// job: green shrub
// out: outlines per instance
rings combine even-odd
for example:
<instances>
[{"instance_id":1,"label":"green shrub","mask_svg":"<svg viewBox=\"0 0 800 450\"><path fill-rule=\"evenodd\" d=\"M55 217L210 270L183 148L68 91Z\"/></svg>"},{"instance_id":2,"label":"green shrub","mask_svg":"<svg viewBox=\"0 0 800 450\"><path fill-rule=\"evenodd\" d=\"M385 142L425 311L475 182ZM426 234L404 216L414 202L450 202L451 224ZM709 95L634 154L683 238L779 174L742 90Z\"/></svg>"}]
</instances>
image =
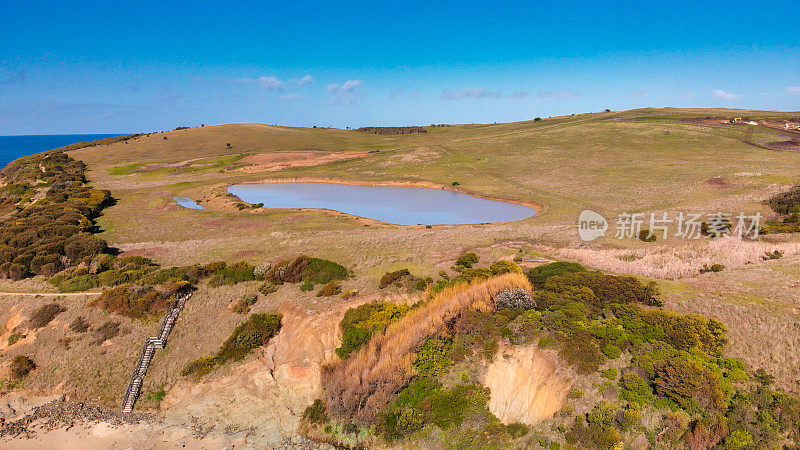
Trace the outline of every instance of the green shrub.
<instances>
[{"instance_id":1,"label":"green shrub","mask_svg":"<svg viewBox=\"0 0 800 450\"><path fill-rule=\"evenodd\" d=\"M99 286L100 284L98 277L99 276L86 274L73 277L66 279L57 286L61 292L81 292L90 290Z\"/></svg>"},{"instance_id":2,"label":"green shrub","mask_svg":"<svg viewBox=\"0 0 800 450\"><path fill-rule=\"evenodd\" d=\"M571 398L581 398L584 396L584 392L578 388L574 388L568 393L568 397Z\"/></svg>"},{"instance_id":3,"label":"green shrub","mask_svg":"<svg viewBox=\"0 0 800 450\"><path fill-rule=\"evenodd\" d=\"M599 346L584 329L577 332L566 340L560 350L558 354L583 373L591 373L597 371L599 367L605 360L604 356Z\"/></svg>"},{"instance_id":4,"label":"green shrub","mask_svg":"<svg viewBox=\"0 0 800 450\"><path fill-rule=\"evenodd\" d=\"M544 287L544 284L547 279L553 276L561 275L578 272L585 272L588 270L578 263L564 262L556 262L532 268L528 271L527 275L532 284L536 287Z\"/></svg>"},{"instance_id":5,"label":"green shrub","mask_svg":"<svg viewBox=\"0 0 800 450\"><path fill-rule=\"evenodd\" d=\"M150 392L146 395L146 399L151 402L155 403L159 403L163 400L166 395L166 392L162 389L154 392Z\"/></svg>"},{"instance_id":6,"label":"green shrub","mask_svg":"<svg viewBox=\"0 0 800 450\"><path fill-rule=\"evenodd\" d=\"M37 366L32 359L26 356L20 355L13 359L10 367L10 371L12 378L16 380L20 380L26 377L31 371L35 370Z\"/></svg>"},{"instance_id":7,"label":"green shrub","mask_svg":"<svg viewBox=\"0 0 800 450\"><path fill-rule=\"evenodd\" d=\"M106 290L96 299L91 304L105 310L134 318L142 318L163 313L171 301L171 297L176 294L181 294L190 288L189 282L180 281L157 287L149 286L140 286L125 284Z\"/></svg>"},{"instance_id":8,"label":"green shrub","mask_svg":"<svg viewBox=\"0 0 800 450\"><path fill-rule=\"evenodd\" d=\"M302 419L311 424L320 425L328 423L330 420L328 416L326 407L321 399L317 399L303 411Z\"/></svg>"},{"instance_id":9,"label":"green shrub","mask_svg":"<svg viewBox=\"0 0 800 450\"><path fill-rule=\"evenodd\" d=\"M713 408L718 409L726 406L726 398L718 382L719 378L714 372L694 361L672 360L666 362L658 368L653 382L657 394L670 399L685 409L695 404L705 408Z\"/></svg>"},{"instance_id":10,"label":"green shrub","mask_svg":"<svg viewBox=\"0 0 800 450\"><path fill-rule=\"evenodd\" d=\"M314 284L309 280L307 280L302 283L300 287L300 291L304 292L308 292L314 289Z\"/></svg>"},{"instance_id":11,"label":"green shrub","mask_svg":"<svg viewBox=\"0 0 800 450\"><path fill-rule=\"evenodd\" d=\"M700 271L701 274L706 273L718 273L724 270L725 266L722 264L713 264L710 266L704 264Z\"/></svg>"},{"instance_id":12,"label":"green shrub","mask_svg":"<svg viewBox=\"0 0 800 450\"><path fill-rule=\"evenodd\" d=\"M663 340L679 350L697 349L715 356L721 355L727 342L725 325L718 321L695 314L681 315L668 311L652 310L650 311L640 311L639 316L644 323L657 328L663 335Z\"/></svg>"},{"instance_id":13,"label":"green shrub","mask_svg":"<svg viewBox=\"0 0 800 450\"><path fill-rule=\"evenodd\" d=\"M746 431L741 429L737 429L730 433L725 439L725 448L732 449L740 449L751 448L754 446L755 442L752 436Z\"/></svg>"},{"instance_id":14,"label":"green shrub","mask_svg":"<svg viewBox=\"0 0 800 450\"><path fill-rule=\"evenodd\" d=\"M213 371L215 363L215 357L201 357L196 360L191 362L184 367L181 371L182 376L194 375L198 377L201 377Z\"/></svg>"},{"instance_id":15,"label":"green shrub","mask_svg":"<svg viewBox=\"0 0 800 450\"><path fill-rule=\"evenodd\" d=\"M13 332L8 336L7 341L8 346L12 346L20 340L25 338L27 336L20 332Z\"/></svg>"},{"instance_id":16,"label":"green shrub","mask_svg":"<svg viewBox=\"0 0 800 450\"><path fill-rule=\"evenodd\" d=\"M430 277L426 277L420 279L416 281L414 286L415 290L420 291L425 290L429 285L433 284L433 279Z\"/></svg>"},{"instance_id":17,"label":"green shrub","mask_svg":"<svg viewBox=\"0 0 800 450\"><path fill-rule=\"evenodd\" d=\"M612 367L601 372L601 376L610 380L615 381L619 378L619 374L617 369Z\"/></svg>"},{"instance_id":18,"label":"green shrub","mask_svg":"<svg viewBox=\"0 0 800 450\"><path fill-rule=\"evenodd\" d=\"M519 438L524 436L528 434L530 430L529 426L521 423L515 422L516 423L511 423L506 426L506 429L512 438Z\"/></svg>"},{"instance_id":19,"label":"green shrub","mask_svg":"<svg viewBox=\"0 0 800 450\"><path fill-rule=\"evenodd\" d=\"M651 231L646 229L643 229L639 231L638 235L638 239L644 242L655 242L657 239L656 235L651 233Z\"/></svg>"},{"instance_id":20,"label":"green shrub","mask_svg":"<svg viewBox=\"0 0 800 450\"><path fill-rule=\"evenodd\" d=\"M324 284L334 280L345 280L348 276L347 269L340 265L334 262L322 259L302 255L292 260L284 260L271 267L264 276L265 279L274 283L279 284L286 282L291 283L306 282L311 285L318 284Z\"/></svg>"},{"instance_id":21,"label":"green shrub","mask_svg":"<svg viewBox=\"0 0 800 450\"><path fill-rule=\"evenodd\" d=\"M520 266L513 262L504 260L498 260L490 265L489 269L491 270L492 275L498 275L506 273L522 273L522 270Z\"/></svg>"},{"instance_id":22,"label":"green shrub","mask_svg":"<svg viewBox=\"0 0 800 450\"><path fill-rule=\"evenodd\" d=\"M602 352L603 354L611 359L615 359L619 357L621 355L621 351L620 348L612 344L607 344L602 348Z\"/></svg>"},{"instance_id":23,"label":"green shrub","mask_svg":"<svg viewBox=\"0 0 800 450\"><path fill-rule=\"evenodd\" d=\"M457 267L470 268L479 261L479 257L475 253L471 252L466 252L457 257L455 264Z\"/></svg>"},{"instance_id":24,"label":"green shrub","mask_svg":"<svg viewBox=\"0 0 800 450\"><path fill-rule=\"evenodd\" d=\"M199 377L211 372L216 366L231 361L237 361L242 359L254 349L264 345L280 330L282 314L261 313L263 314L252 314L247 321L235 327L232 333L214 356L200 358L184 367L180 373L185 376L192 374Z\"/></svg>"},{"instance_id":25,"label":"green shrub","mask_svg":"<svg viewBox=\"0 0 800 450\"><path fill-rule=\"evenodd\" d=\"M186 365L181 371L181 376L194 375L200 377L209 373L218 365L224 364L229 361L237 361L243 358L254 349L264 345L277 334L281 327L281 320L283 316L276 314L262 313L264 314L253 314L243 323L236 327L214 356L200 358Z\"/></svg>"},{"instance_id":26,"label":"green shrub","mask_svg":"<svg viewBox=\"0 0 800 450\"><path fill-rule=\"evenodd\" d=\"M620 432L616 427L616 419L618 410L615 405L607 401L601 401L594 409L587 414L588 432L591 441L599 448L611 448L621 441L622 437Z\"/></svg>"},{"instance_id":27,"label":"green shrub","mask_svg":"<svg viewBox=\"0 0 800 450\"><path fill-rule=\"evenodd\" d=\"M383 332L388 325L398 320L409 310L409 306L385 302L373 302L349 309L345 314L340 324L342 331L342 344L335 352L343 359L347 358L351 353L361 347L375 333Z\"/></svg>"},{"instance_id":28,"label":"green shrub","mask_svg":"<svg viewBox=\"0 0 800 450\"><path fill-rule=\"evenodd\" d=\"M210 285L215 287L225 285L234 285L242 282L255 280L254 271L255 267L244 261L240 261L227 266L216 271L209 281Z\"/></svg>"},{"instance_id":29,"label":"green shrub","mask_svg":"<svg viewBox=\"0 0 800 450\"><path fill-rule=\"evenodd\" d=\"M233 303L232 307L233 311L239 314L243 314L249 312L251 306L255 304L258 299L257 295L253 294L245 294L240 297L240 299Z\"/></svg>"},{"instance_id":30,"label":"green shrub","mask_svg":"<svg viewBox=\"0 0 800 450\"><path fill-rule=\"evenodd\" d=\"M90 343L93 345L99 345L106 341L115 337L119 335L120 331L120 322L109 321L97 328L93 333L95 340Z\"/></svg>"},{"instance_id":31,"label":"green shrub","mask_svg":"<svg viewBox=\"0 0 800 450\"><path fill-rule=\"evenodd\" d=\"M800 185L798 185L785 192L776 195L768 201L769 206L778 214L785 215L800 212Z\"/></svg>"},{"instance_id":32,"label":"green shrub","mask_svg":"<svg viewBox=\"0 0 800 450\"><path fill-rule=\"evenodd\" d=\"M421 376L425 376L434 378L445 374L452 362L447 356L452 344L452 340L437 336L433 336L425 341L416 354L416 358L413 364L415 371Z\"/></svg>"},{"instance_id":33,"label":"green shrub","mask_svg":"<svg viewBox=\"0 0 800 450\"><path fill-rule=\"evenodd\" d=\"M484 416L486 421L490 416L486 407L489 397L488 390L480 386L469 384L460 384L447 389L442 387L440 383L427 377L419 377L399 393L395 401L387 407L383 413L380 428L384 437L389 441L398 439L423 428L426 424L434 425L443 430L451 429L462 425L469 416L476 417ZM505 431L501 424L499 429L492 433L495 437L498 431Z\"/></svg>"},{"instance_id":34,"label":"green shrub","mask_svg":"<svg viewBox=\"0 0 800 450\"><path fill-rule=\"evenodd\" d=\"M378 285L379 289L385 288L391 285L401 286L402 279L406 277L410 277L411 275L408 269L401 269L396 271L390 272L386 272L381 278Z\"/></svg>"},{"instance_id":35,"label":"green shrub","mask_svg":"<svg viewBox=\"0 0 800 450\"><path fill-rule=\"evenodd\" d=\"M317 292L316 297L324 297L337 295L342 292L341 286L339 282L334 279L326 284Z\"/></svg>"},{"instance_id":36,"label":"green shrub","mask_svg":"<svg viewBox=\"0 0 800 450\"><path fill-rule=\"evenodd\" d=\"M782 258L783 254L784 253L778 250L774 250L773 252L765 252L765 256L761 259L768 260L773 260Z\"/></svg>"},{"instance_id":37,"label":"green shrub","mask_svg":"<svg viewBox=\"0 0 800 450\"><path fill-rule=\"evenodd\" d=\"M236 327L231 335L223 344L217 356L222 362L230 360L236 361L243 358L252 350L265 344L280 330L282 315L278 314L262 313L262 314L252 314L246 322Z\"/></svg>"},{"instance_id":38,"label":"green shrub","mask_svg":"<svg viewBox=\"0 0 800 450\"><path fill-rule=\"evenodd\" d=\"M588 287L597 296L597 301L590 305L597 308L614 303L630 303L637 302L652 306L660 306L664 303L660 298L660 293L654 281L644 284L634 277L609 275L598 272L574 272L566 274L548 277L544 285L545 289L555 292L564 292L571 288Z\"/></svg>"},{"instance_id":39,"label":"green shrub","mask_svg":"<svg viewBox=\"0 0 800 450\"><path fill-rule=\"evenodd\" d=\"M653 391L648 381L633 372L624 373L619 382L620 387L619 396L622 399L632 403L645 404L651 401L653 397Z\"/></svg>"},{"instance_id":40,"label":"green shrub","mask_svg":"<svg viewBox=\"0 0 800 450\"><path fill-rule=\"evenodd\" d=\"M32 329L42 328L51 322L55 317L57 315L67 310L57 303L51 303L42 306L34 311L31 315L29 322Z\"/></svg>"},{"instance_id":41,"label":"green shrub","mask_svg":"<svg viewBox=\"0 0 800 450\"><path fill-rule=\"evenodd\" d=\"M89 324L82 316L78 316L69 326L70 330L76 333L81 333L86 332L89 328Z\"/></svg>"},{"instance_id":42,"label":"green shrub","mask_svg":"<svg viewBox=\"0 0 800 450\"><path fill-rule=\"evenodd\" d=\"M274 282L270 281L266 281L260 285L258 289L260 293L261 293L266 296L277 291L278 287Z\"/></svg>"}]
</instances>

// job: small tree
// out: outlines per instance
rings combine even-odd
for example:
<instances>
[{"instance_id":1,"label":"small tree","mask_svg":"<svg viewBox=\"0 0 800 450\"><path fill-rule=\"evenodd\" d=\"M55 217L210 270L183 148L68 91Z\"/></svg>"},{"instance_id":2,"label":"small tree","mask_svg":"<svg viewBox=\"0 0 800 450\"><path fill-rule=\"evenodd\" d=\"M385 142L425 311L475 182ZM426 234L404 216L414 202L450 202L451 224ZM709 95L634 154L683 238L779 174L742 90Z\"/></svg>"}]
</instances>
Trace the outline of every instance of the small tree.
<instances>
[{"instance_id":1,"label":"small tree","mask_svg":"<svg viewBox=\"0 0 800 450\"><path fill-rule=\"evenodd\" d=\"M20 380L24 378L32 371L36 369L36 365L32 359L26 356L20 355L15 358L12 362L10 369L12 377L17 380Z\"/></svg>"}]
</instances>

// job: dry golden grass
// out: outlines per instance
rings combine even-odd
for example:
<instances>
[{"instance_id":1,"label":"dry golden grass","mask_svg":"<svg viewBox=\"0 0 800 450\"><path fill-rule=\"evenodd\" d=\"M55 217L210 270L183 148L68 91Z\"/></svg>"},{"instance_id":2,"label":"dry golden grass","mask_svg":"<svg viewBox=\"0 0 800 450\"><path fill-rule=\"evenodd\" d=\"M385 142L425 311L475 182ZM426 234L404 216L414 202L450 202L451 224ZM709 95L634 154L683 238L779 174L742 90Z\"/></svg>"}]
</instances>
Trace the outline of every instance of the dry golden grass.
<instances>
[{"instance_id":1,"label":"dry golden grass","mask_svg":"<svg viewBox=\"0 0 800 450\"><path fill-rule=\"evenodd\" d=\"M330 410L341 417L351 417L358 421L367 422L373 420L378 412L387 405L393 395L405 386L414 374L412 365L415 353L428 336L444 331L447 323L469 309L487 311L493 308L492 298L498 293L506 289L521 288L530 291L532 286L523 274L511 273L495 277L485 281L453 286L443 290L422 306L413 310L400 320L388 327L385 333L373 337L366 345L346 359L336 363L323 374L323 383L326 387L325 394Z\"/></svg>"}]
</instances>

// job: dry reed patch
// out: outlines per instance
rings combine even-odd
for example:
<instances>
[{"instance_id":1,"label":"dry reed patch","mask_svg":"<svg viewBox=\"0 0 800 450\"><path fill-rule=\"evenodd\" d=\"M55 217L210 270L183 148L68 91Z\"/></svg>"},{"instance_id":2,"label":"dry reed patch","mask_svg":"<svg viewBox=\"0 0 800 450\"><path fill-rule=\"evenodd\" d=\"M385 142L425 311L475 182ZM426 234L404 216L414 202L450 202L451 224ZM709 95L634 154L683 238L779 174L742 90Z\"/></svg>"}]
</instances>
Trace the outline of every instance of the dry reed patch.
<instances>
[{"instance_id":1,"label":"dry reed patch","mask_svg":"<svg viewBox=\"0 0 800 450\"><path fill-rule=\"evenodd\" d=\"M364 346L345 360L338 361L323 372L323 383L325 387L325 397L332 413L341 417L348 417L363 423L372 422L379 411L385 407L396 393L406 386L415 373L413 367L414 354L428 336L443 332L448 323L465 311L472 309L489 312L493 307L492 297L503 290L521 288L531 292L531 286L524 274L510 273L481 282L455 285L440 292L424 305L411 311L399 321L389 326L385 332L374 337Z\"/></svg>"},{"instance_id":2,"label":"dry reed patch","mask_svg":"<svg viewBox=\"0 0 800 450\"><path fill-rule=\"evenodd\" d=\"M774 243L723 238L715 240L698 240L677 244L673 241L661 245L635 249L609 248L605 247L595 248L559 248L547 247L545 251L561 258L578 261L585 265L617 273L629 273L658 279L673 279L696 276L703 265L724 264L727 269L760 262L765 253L779 250L788 256L800 254L800 242L778 242Z\"/></svg>"}]
</instances>

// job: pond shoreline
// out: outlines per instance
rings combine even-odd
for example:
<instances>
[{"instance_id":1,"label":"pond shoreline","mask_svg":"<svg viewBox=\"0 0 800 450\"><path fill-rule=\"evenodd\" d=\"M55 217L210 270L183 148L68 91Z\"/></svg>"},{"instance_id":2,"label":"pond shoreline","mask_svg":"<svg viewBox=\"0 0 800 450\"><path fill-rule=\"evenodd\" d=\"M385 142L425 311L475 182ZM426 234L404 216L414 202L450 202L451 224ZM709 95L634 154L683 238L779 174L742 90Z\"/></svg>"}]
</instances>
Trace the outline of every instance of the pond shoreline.
<instances>
[{"instance_id":1,"label":"pond shoreline","mask_svg":"<svg viewBox=\"0 0 800 450\"><path fill-rule=\"evenodd\" d=\"M225 192L246 204L236 194L230 193L229 188L235 185L249 185L291 183L314 183L335 184L357 186L388 187L404 187L434 189L445 190L487 200L522 205L536 210L531 216L516 220L506 221L485 222L466 224L432 224L428 225L412 224L400 224L382 221L377 219L366 217L326 208L295 208L306 211L319 211L352 217L380 224L407 227L446 226L481 225L506 224L524 221L538 215L547 210L546 204L529 201L523 201L476 193L456 187L425 181L365 181L334 178L306 177L287 177L283 178L269 178L251 181L234 183L225 185ZM285 209L283 208L272 208L264 207L264 209Z\"/></svg>"}]
</instances>

